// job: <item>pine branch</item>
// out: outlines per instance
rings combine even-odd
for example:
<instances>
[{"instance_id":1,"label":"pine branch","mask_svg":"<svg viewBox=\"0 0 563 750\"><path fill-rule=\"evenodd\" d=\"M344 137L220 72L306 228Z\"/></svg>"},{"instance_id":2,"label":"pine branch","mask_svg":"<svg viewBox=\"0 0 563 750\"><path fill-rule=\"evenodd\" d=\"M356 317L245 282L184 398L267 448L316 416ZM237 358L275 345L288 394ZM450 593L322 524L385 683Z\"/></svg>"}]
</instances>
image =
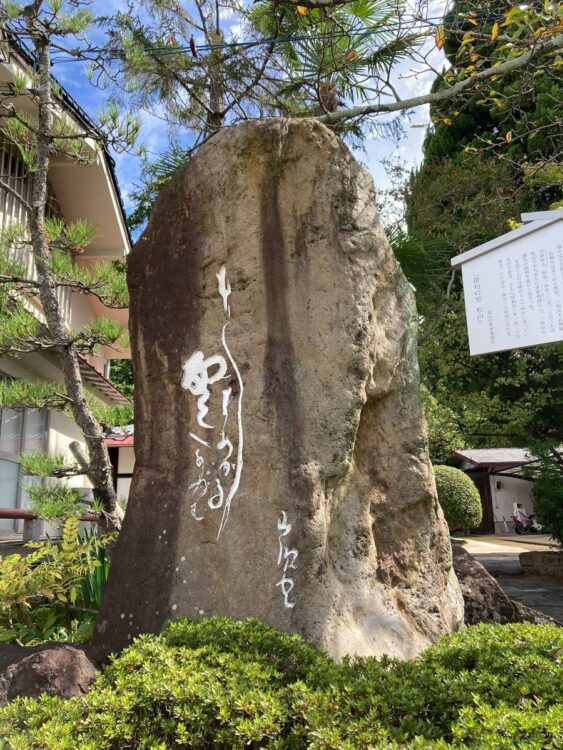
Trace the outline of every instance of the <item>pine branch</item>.
<instances>
[{"instance_id":1,"label":"pine branch","mask_svg":"<svg viewBox=\"0 0 563 750\"><path fill-rule=\"evenodd\" d=\"M39 286L39 283L35 280L15 275L0 274L0 284L7 284L9 283L19 285L19 286L36 290Z\"/></svg>"},{"instance_id":2,"label":"pine branch","mask_svg":"<svg viewBox=\"0 0 563 750\"><path fill-rule=\"evenodd\" d=\"M27 212L31 212L32 209L31 204L24 200L18 192L2 179L0 179L0 191L2 190L8 193L12 196L17 199Z\"/></svg>"},{"instance_id":3,"label":"pine branch","mask_svg":"<svg viewBox=\"0 0 563 750\"><path fill-rule=\"evenodd\" d=\"M66 393L61 392L60 384L45 382L32 383L32 382L18 379L6 382L0 382L0 407L12 409L25 408L51 408L56 410L63 411L69 407L71 400Z\"/></svg>"},{"instance_id":4,"label":"pine branch","mask_svg":"<svg viewBox=\"0 0 563 750\"><path fill-rule=\"evenodd\" d=\"M85 473L79 465L75 464L69 464L65 455L60 453L49 455L42 451L33 451L35 452L20 455L19 460L21 468L24 474L28 476L41 477L45 478L50 477L62 479L81 475Z\"/></svg>"},{"instance_id":5,"label":"pine branch","mask_svg":"<svg viewBox=\"0 0 563 750\"><path fill-rule=\"evenodd\" d=\"M24 485L26 493L30 499L30 509L41 518L48 520L55 520L70 517L80 517L84 512L81 490L59 483L51 485L34 484L28 483Z\"/></svg>"},{"instance_id":6,"label":"pine branch","mask_svg":"<svg viewBox=\"0 0 563 750\"><path fill-rule=\"evenodd\" d=\"M41 323L36 316L27 310L21 298L9 298L0 301L0 355L9 355L13 356L26 354L39 351L44 351L57 349L55 342L49 337L47 329Z\"/></svg>"},{"instance_id":7,"label":"pine branch","mask_svg":"<svg viewBox=\"0 0 563 750\"><path fill-rule=\"evenodd\" d=\"M500 64L475 73L450 87L416 97L393 102L354 107L333 112L317 118L320 122L331 125L347 120L372 114L379 114L410 110L426 104L434 104L454 98L480 83L496 77L503 77L523 68L533 60L563 49L563 33L542 43L538 44L527 52L515 58Z\"/></svg>"},{"instance_id":8,"label":"pine branch","mask_svg":"<svg viewBox=\"0 0 563 750\"><path fill-rule=\"evenodd\" d=\"M352 4L355 0L277 0L273 0L273 4L278 6L283 5L298 6L310 9L325 9L334 8L339 6Z\"/></svg>"}]
</instances>

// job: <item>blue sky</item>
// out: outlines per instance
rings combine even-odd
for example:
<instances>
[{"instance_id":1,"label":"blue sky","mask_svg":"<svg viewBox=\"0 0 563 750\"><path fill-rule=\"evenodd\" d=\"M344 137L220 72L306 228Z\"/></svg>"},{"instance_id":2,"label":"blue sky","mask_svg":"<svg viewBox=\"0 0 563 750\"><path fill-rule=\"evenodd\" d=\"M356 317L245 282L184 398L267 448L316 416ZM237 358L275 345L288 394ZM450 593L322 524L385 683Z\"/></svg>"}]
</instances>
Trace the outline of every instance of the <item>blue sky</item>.
<instances>
[{"instance_id":1,"label":"blue sky","mask_svg":"<svg viewBox=\"0 0 563 750\"><path fill-rule=\"evenodd\" d=\"M409 168L421 161L425 126L429 120L428 107L422 107L403 118L404 135L398 143L386 136L374 134L366 139L363 149L356 151L356 157L371 171L377 189L384 190L390 185L382 163L384 159L395 156ZM53 73L84 109L95 119L98 111L106 102L109 92L100 90L88 82L82 65L78 63L61 63L54 64ZM428 92L435 74L418 66L403 62L396 71L395 84L402 99ZM142 110L137 113L142 121L140 140L151 154L156 155L166 150L169 142L169 136L164 122L152 113ZM130 154L113 154L116 162L116 171L127 212L133 208L130 193L139 176L140 158ZM94 14L110 14L115 11L126 9L124 0L94 0L91 7ZM442 14L445 4L444 0L436 0L432 3L433 15ZM441 54L435 51L432 62L435 68L440 67L443 61ZM240 38L240 29L232 19L230 32Z\"/></svg>"}]
</instances>

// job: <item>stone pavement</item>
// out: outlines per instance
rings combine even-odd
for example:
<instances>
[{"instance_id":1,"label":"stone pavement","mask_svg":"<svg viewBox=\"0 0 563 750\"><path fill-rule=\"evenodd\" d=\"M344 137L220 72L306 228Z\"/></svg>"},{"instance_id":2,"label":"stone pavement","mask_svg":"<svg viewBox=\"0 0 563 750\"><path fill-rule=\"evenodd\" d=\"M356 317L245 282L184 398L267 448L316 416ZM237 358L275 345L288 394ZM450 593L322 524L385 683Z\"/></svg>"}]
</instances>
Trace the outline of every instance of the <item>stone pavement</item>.
<instances>
[{"instance_id":1,"label":"stone pavement","mask_svg":"<svg viewBox=\"0 0 563 750\"><path fill-rule=\"evenodd\" d=\"M519 561L519 553L529 550L551 550L548 535L536 535L531 537L485 536L462 537L464 548L471 554L495 577L502 588L509 597L550 616L563 623L563 579L545 576L532 576L524 573Z\"/></svg>"}]
</instances>

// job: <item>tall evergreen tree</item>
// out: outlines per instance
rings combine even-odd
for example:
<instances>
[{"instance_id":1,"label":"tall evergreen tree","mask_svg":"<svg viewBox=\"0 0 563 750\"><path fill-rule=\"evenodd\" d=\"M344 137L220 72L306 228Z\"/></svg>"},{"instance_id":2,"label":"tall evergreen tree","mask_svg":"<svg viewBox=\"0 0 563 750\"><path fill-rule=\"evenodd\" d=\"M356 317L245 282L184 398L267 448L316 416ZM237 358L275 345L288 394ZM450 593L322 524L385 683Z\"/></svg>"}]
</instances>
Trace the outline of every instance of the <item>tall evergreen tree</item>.
<instances>
[{"instance_id":1,"label":"tall evergreen tree","mask_svg":"<svg viewBox=\"0 0 563 750\"><path fill-rule=\"evenodd\" d=\"M442 102L431 107L432 124L425 139L423 164L408 180L405 192L408 241L421 243L442 267L430 278L418 280L424 318L420 356L424 382L434 406L450 416L458 442L476 446L526 444L539 439L560 437L563 414L563 347L556 345L475 357L469 356L460 277L453 278L449 258L512 229L519 221L521 212L546 209L561 198L563 179L562 147L563 123L559 110L563 92L557 65L498 78L490 91L477 93L463 102ZM492 63L491 46L504 32L507 15L505 2L456 0L444 20L446 53L451 66L448 73L455 78L471 59L481 68ZM513 7L508 13L522 13L534 18L544 12L544 3L534 2L525 7ZM445 83L440 76L432 89L439 92Z\"/></svg>"},{"instance_id":2,"label":"tall evergreen tree","mask_svg":"<svg viewBox=\"0 0 563 750\"><path fill-rule=\"evenodd\" d=\"M443 24L431 17L424 2L414 4L391 0L261 0L246 6L231 0L198 0L193 4L178 0L143 0L140 14L138 3L106 19L111 55L98 55L98 71L104 84L116 83L137 106L152 108L170 124L175 140L169 153L154 165L147 164L144 183L137 193L138 209L133 220L142 223L156 194L169 177L199 145L222 128L249 118L278 116L315 117L350 137L361 138L364 133L386 134L404 114L421 105L456 100L458 109L478 97L492 97L497 79L516 76L523 71L534 75L556 63L556 56L563 45L559 12L551 7L539 15L526 14L508 2L499 18L503 29L494 39L486 28L487 45L480 44L482 33L466 32L458 19L466 16L469 27L475 29L471 10L459 11L453 21L448 15ZM406 97L398 91L397 64L402 61L407 78L435 68L431 49L441 49L451 36L461 42L455 73L444 69L434 90L420 96ZM227 38L234 21L240 31Z\"/></svg>"},{"instance_id":3,"label":"tall evergreen tree","mask_svg":"<svg viewBox=\"0 0 563 750\"><path fill-rule=\"evenodd\" d=\"M99 318L78 330L70 330L65 320L58 293L63 287L75 294L95 295L106 307L127 307L128 299L123 264L99 264L89 269L75 264L75 258L92 240L98 229L81 220L70 223L49 214L49 169L52 158L58 156L87 165L99 157L89 144L105 140L100 129L79 124L61 110L60 90L52 77L52 50L65 41L85 33L93 20L86 1L78 0L34 0L28 5L7 1L0 5L0 21L7 35L7 41L27 39L32 45L34 64L3 87L0 96L0 128L5 139L16 145L32 183L31 198L26 200L0 175L0 190L20 203L24 210L25 221L8 225L0 240L0 354L19 357L38 352L50 352L56 357L63 375L64 387L54 383L36 383L19 380L1 383L0 404L7 408L46 407L68 411L81 431L89 454L75 448L76 464L70 465L60 456L33 455L24 459L23 468L30 475L66 477L76 474L86 474L92 483L94 496L110 527L119 527L122 513L117 503L102 421L111 417L103 407L90 397L81 376L80 355L108 345L117 345L123 334L121 327L110 318ZM79 494L69 488L37 486L28 490L38 506L52 509L56 494L60 512L70 512L79 499ZM120 122L117 110L110 106L105 114L106 138L124 147L132 142L137 125L130 119ZM33 262L29 271L29 253Z\"/></svg>"}]
</instances>

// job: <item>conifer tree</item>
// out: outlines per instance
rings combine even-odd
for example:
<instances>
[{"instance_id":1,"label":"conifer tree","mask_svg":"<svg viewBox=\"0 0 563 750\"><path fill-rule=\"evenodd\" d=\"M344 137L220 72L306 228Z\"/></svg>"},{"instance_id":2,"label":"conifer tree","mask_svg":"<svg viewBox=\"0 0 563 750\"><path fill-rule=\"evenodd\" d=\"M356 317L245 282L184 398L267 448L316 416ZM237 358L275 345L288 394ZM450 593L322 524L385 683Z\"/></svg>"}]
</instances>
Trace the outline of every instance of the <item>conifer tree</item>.
<instances>
[{"instance_id":1,"label":"conifer tree","mask_svg":"<svg viewBox=\"0 0 563 750\"><path fill-rule=\"evenodd\" d=\"M133 220L142 225L156 196L169 177L200 145L222 128L249 119L280 116L314 117L356 142L368 134L383 138L399 131L406 115L422 105L455 101L457 111L476 98L493 99L498 80L526 76L532 91L543 70L557 70L563 45L560 8L548 3L537 12L506 1L497 14L496 27L483 25L476 9L483 2L467 2L442 19L422 0L412 3L396 0L259 0L245 5L234 0L142 0L138 3L130 1L126 11L105 19L111 54L98 56L96 79L125 91L124 100L154 111L170 125L172 148L154 164L146 164L144 183L136 194L138 209ZM435 73L439 82L433 90L416 96L406 96L402 86L407 79L415 79L427 71ZM441 71L440 52L450 40L456 41L455 65ZM505 97L509 107L518 97Z\"/></svg>"},{"instance_id":2,"label":"conifer tree","mask_svg":"<svg viewBox=\"0 0 563 750\"><path fill-rule=\"evenodd\" d=\"M75 294L95 295L107 308L127 308L128 298L123 263L99 264L89 270L75 263L75 257L89 245L98 229L84 221L67 222L48 212L49 193L48 176L50 161L56 155L86 165L93 163L104 141L123 149L132 145L138 127L132 118L120 120L117 108L110 105L103 114L103 127L86 127L61 110L60 90L52 75L52 51L64 43L84 36L93 21L87 2L80 0L34 0L28 4L9 2L0 3L0 21L4 34L4 45L28 41L35 63L0 90L0 129L5 140L16 145L33 185L29 203L0 175L0 190L22 204L26 220L10 224L0 239L0 355L21 357L35 352L50 352L57 357L63 376L63 385L48 382L36 383L16 380L0 386L0 405L8 408L41 407L64 410L73 418L83 434L87 455L74 443L75 463L69 464L63 457L38 454L22 457L22 471L35 476L66 478L85 473L92 483L94 498L108 526L119 529L122 513L117 503L103 426L114 417L88 393L80 373L80 356L103 346L119 346L125 332L111 318L98 318L79 330L68 330L57 293L63 287ZM79 494L66 486L34 486L26 489L42 515L59 516L79 512ZM31 272L28 263L30 253L33 260Z\"/></svg>"}]
</instances>

